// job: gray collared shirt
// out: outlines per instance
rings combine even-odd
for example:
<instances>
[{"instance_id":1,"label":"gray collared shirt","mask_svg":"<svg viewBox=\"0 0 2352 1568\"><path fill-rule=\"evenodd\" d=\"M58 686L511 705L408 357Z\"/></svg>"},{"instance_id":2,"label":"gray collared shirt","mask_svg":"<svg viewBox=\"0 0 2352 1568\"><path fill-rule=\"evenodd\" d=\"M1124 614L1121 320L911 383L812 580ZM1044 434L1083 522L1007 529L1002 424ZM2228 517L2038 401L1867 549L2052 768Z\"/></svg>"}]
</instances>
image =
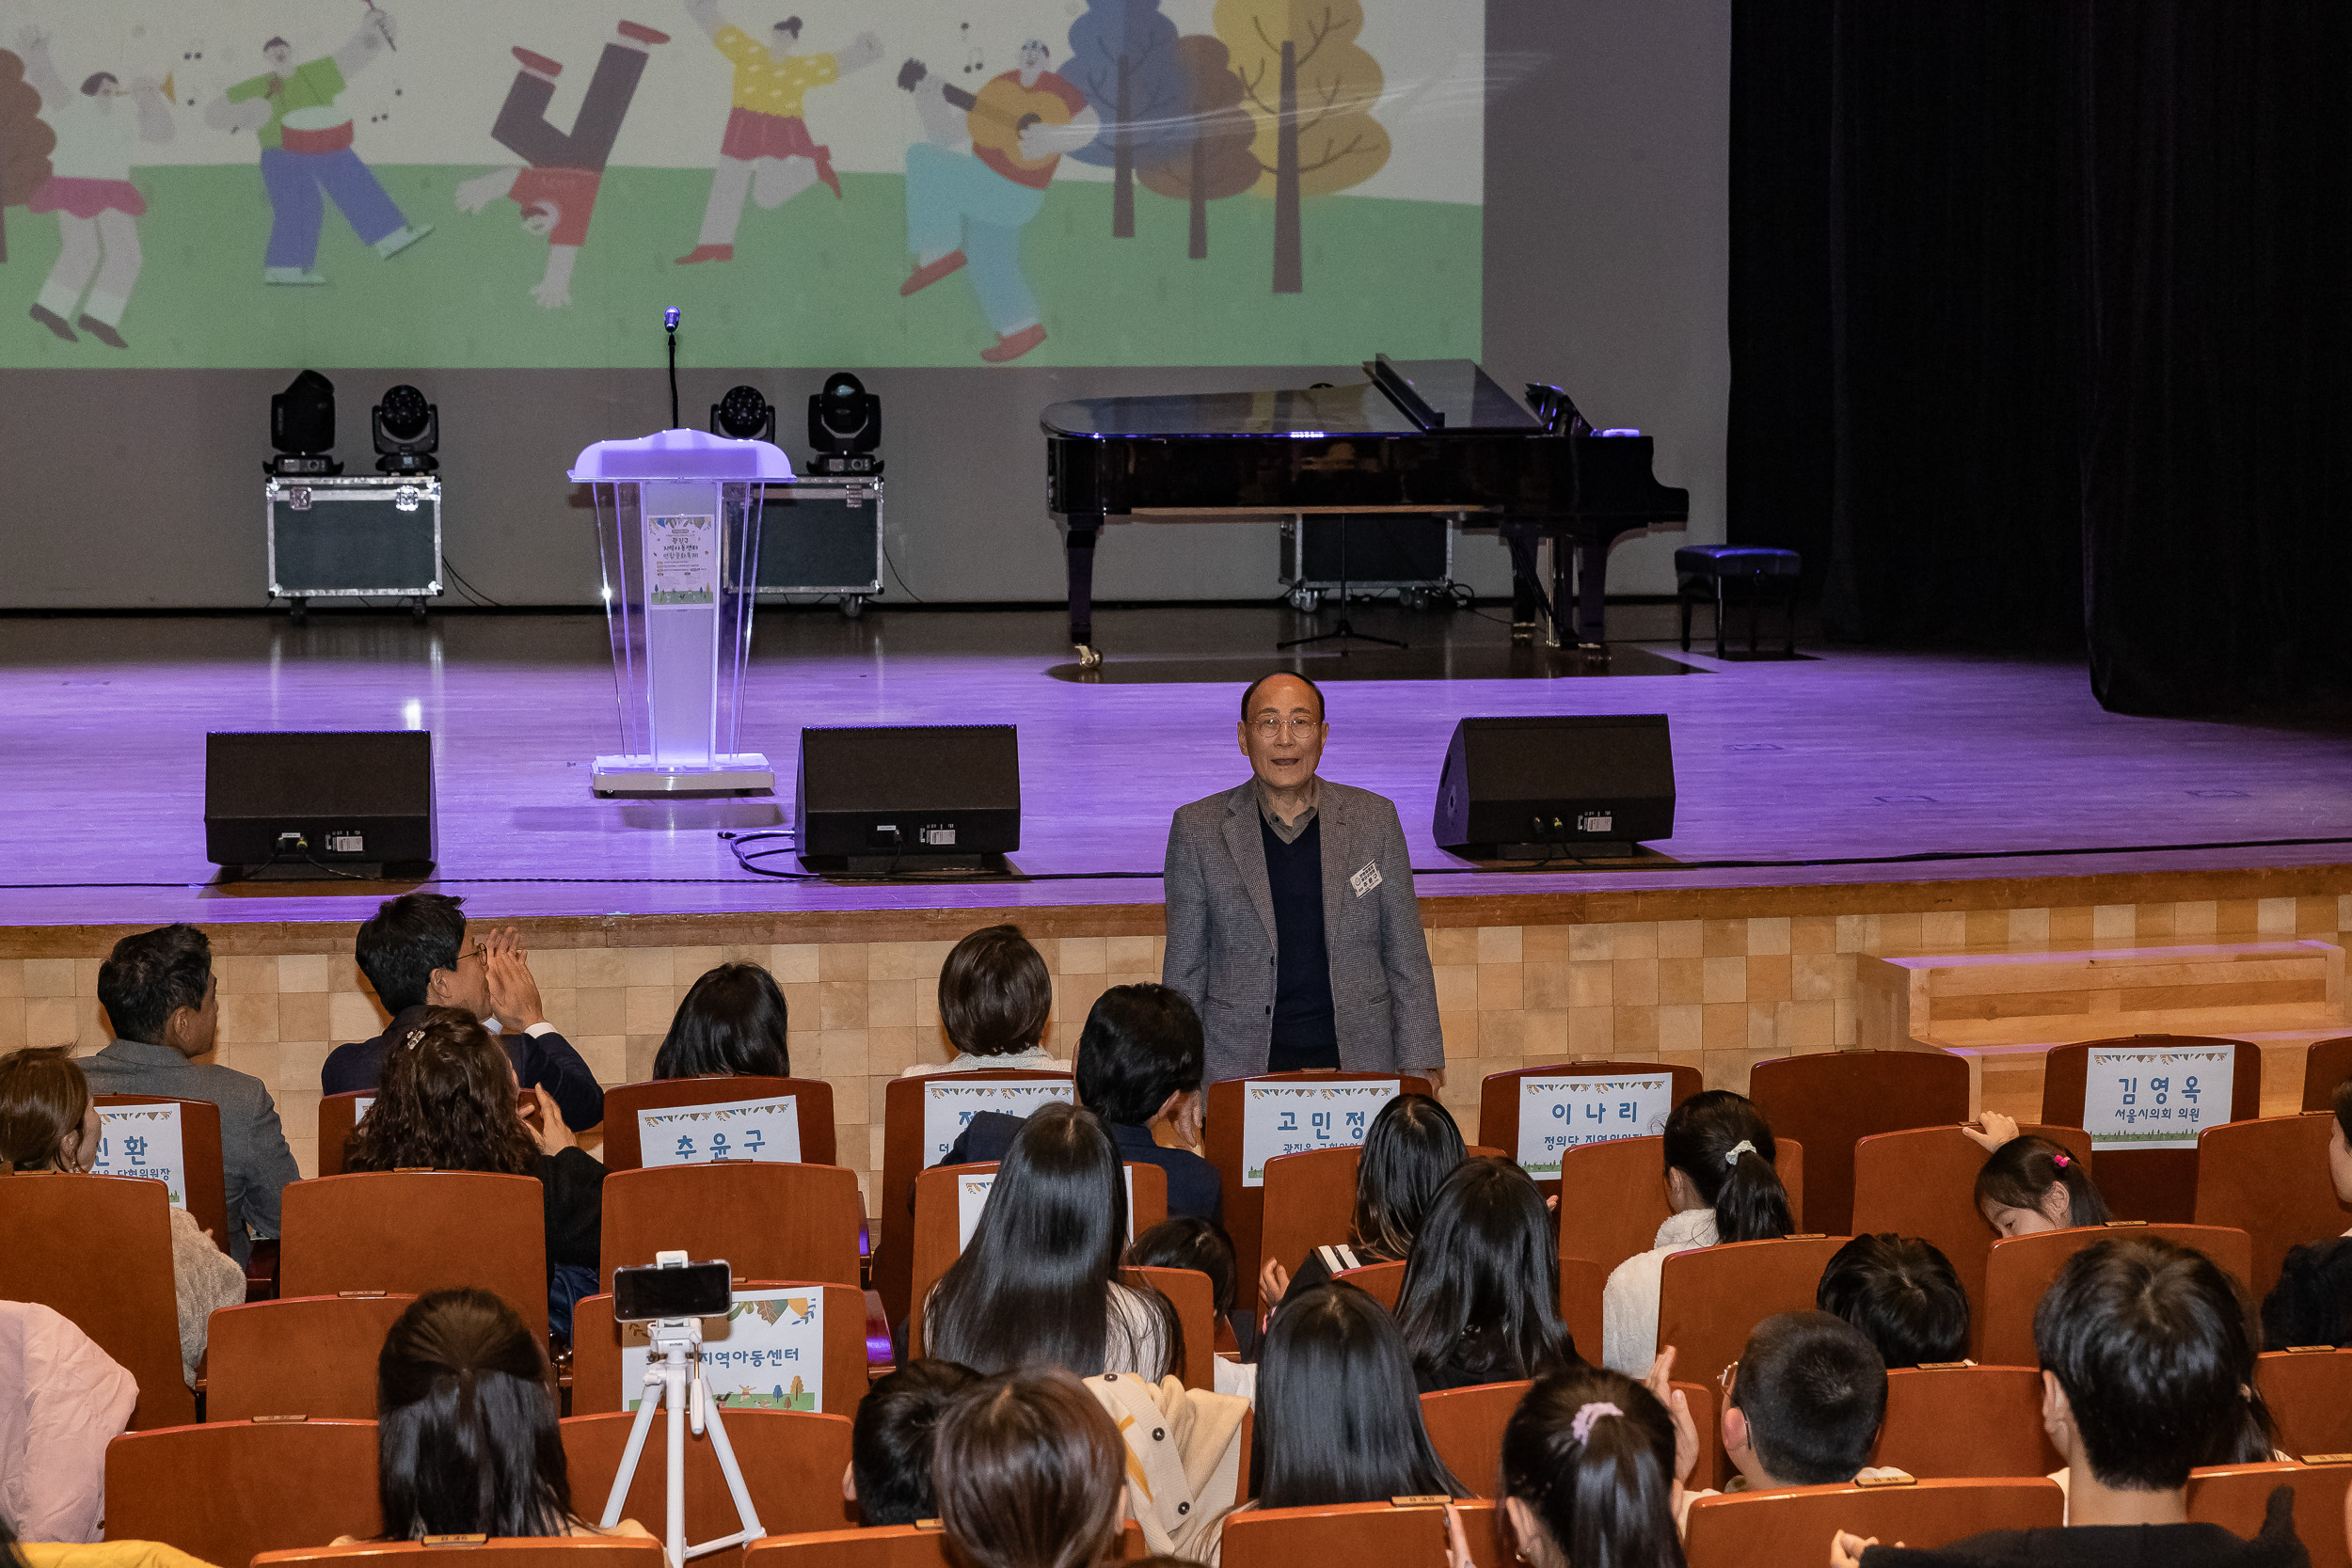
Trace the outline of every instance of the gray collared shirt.
<instances>
[{"instance_id":1,"label":"gray collared shirt","mask_svg":"<svg viewBox=\"0 0 2352 1568\"><path fill-rule=\"evenodd\" d=\"M1253 776L1252 784L1263 820L1280 841L1286 844L1295 843L1316 819L1317 809L1314 801L1319 779L1310 779L1310 803L1293 821L1286 823L1276 815L1270 803L1268 788L1263 780Z\"/></svg>"}]
</instances>

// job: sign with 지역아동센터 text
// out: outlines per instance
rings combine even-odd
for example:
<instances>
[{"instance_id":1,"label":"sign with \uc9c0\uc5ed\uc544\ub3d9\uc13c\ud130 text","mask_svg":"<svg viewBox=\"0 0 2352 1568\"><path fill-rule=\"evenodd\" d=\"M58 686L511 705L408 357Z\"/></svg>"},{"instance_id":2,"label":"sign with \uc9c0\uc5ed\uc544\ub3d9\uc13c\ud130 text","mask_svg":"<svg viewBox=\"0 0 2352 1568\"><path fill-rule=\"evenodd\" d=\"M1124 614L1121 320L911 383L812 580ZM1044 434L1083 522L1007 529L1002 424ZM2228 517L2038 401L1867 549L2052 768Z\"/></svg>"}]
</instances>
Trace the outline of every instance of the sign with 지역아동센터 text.
<instances>
[{"instance_id":1,"label":"sign with \uc9c0\uc5ed\uc544\ub3d9\uc13c\ud130 text","mask_svg":"<svg viewBox=\"0 0 2352 1568\"><path fill-rule=\"evenodd\" d=\"M737 1291L729 1314L704 1320L701 1360L709 1392L727 1410L760 1409L815 1412L822 1409L824 1303L821 1286ZM644 1323L623 1323L622 1400L624 1410L634 1412L645 1396L644 1378L651 1357Z\"/></svg>"},{"instance_id":2,"label":"sign with \uc9c0\uc5ed\uc544\ub3d9\uc13c\ud130 text","mask_svg":"<svg viewBox=\"0 0 2352 1568\"><path fill-rule=\"evenodd\" d=\"M165 1183L171 1206L187 1207L187 1187L182 1112L178 1104L126 1104L96 1106L102 1123L98 1156L91 1174L157 1180Z\"/></svg>"},{"instance_id":3,"label":"sign with \uc9c0\uc5ed\uc544\ub3d9\uc13c\ud130 text","mask_svg":"<svg viewBox=\"0 0 2352 1568\"><path fill-rule=\"evenodd\" d=\"M958 1182L958 1256L968 1246L979 1222L995 1181L996 1171L966 1173ZM1127 1204L1126 1238L1131 1243L1136 1233L1132 1165L1124 1165L1121 1170L1126 1185Z\"/></svg>"},{"instance_id":4,"label":"sign with \uc9c0\uc5ed\uc544\ub3d9\uc13c\ud130 text","mask_svg":"<svg viewBox=\"0 0 2352 1568\"><path fill-rule=\"evenodd\" d=\"M766 1099L639 1109L640 1162L645 1167L727 1162L797 1163L802 1159L795 1096Z\"/></svg>"},{"instance_id":5,"label":"sign with \uc9c0\uc5ed\uc544\ub3d9\uc13c\ud130 text","mask_svg":"<svg viewBox=\"0 0 2352 1568\"><path fill-rule=\"evenodd\" d=\"M1266 1160L1280 1155L1360 1145L1380 1110L1401 1092L1401 1079L1385 1079L1317 1083L1295 1081L1248 1083L1243 1122L1244 1186L1263 1187Z\"/></svg>"},{"instance_id":6,"label":"sign with \uc9c0\uc5ed\uc544\ub3d9\uc13c\ud130 text","mask_svg":"<svg viewBox=\"0 0 2352 1568\"><path fill-rule=\"evenodd\" d=\"M1520 1101L1517 1161L1533 1178L1558 1177L1564 1151L1583 1145L1661 1133L1672 1105L1672 1074L1660 1072L1617 1077L1529 1076L1519 1080Z\"/></svg>"},{"instance_id":7,"label":"sign with \uc9c0\uc5ed\uc544\ub3d9\uc13c\ud130 text","mask_svg":"<svg viewBox=\"0 0 2352 1568\"><path fill-rule=\"evenodd\" d=\"M980 1112L993 1112L1025 1118L1042 1104L1075 1101L1074 1080L1063 1077L974 1083L956 1081L957 1075L947 1074L925 1079L922 1164L926 1169L941 1163L971 1119Z\"/></svg>"},{"instance_id":8,"label":"sign with \uc9c0\uc5ed\uc544\ub3d9\uc13c\ud130 text","mask_svg":"<svg viewBox=\"0 0 2352 1568\"><path fill-rule=\"evenodd\" d=\"M2083 1125L2091 1135L2093 1152L2114 1149L2196 1148L2199 1132L2232 1119L2236 1045L2095 1049L2088 1053Z\"/></svg>"}]
</instances>

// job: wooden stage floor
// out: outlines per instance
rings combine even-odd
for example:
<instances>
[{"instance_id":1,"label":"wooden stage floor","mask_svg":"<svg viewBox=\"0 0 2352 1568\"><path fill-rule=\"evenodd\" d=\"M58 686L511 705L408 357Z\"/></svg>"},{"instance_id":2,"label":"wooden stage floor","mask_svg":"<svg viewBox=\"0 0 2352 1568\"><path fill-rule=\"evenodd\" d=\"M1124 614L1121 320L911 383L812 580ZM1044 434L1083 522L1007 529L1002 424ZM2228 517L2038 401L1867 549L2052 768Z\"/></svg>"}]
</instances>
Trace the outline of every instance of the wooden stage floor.
<instances>
[{"instance_id":1,"label":"wooden stage floor","mask_svg":"<svg viewBox=\"0 0 2352 1568\"><path fill-rule=\"evenodd\" d=\"M1073 681L1056 612L878 610L852 624L825 610L761 611L742 740L776 763L778 798L621 803L590 795L587 759L617 743L602 618L589 614L316 615L301 629L276 616L0 619L0 691L9 739L0 752L0 927L361 919L385 890L377 884L218 884L202 853L203 734L212 729L426 727L437 737L441 886L500 918L1152 905L1169 812L1244 777L1232 729L1240 688L1313 619L1271 608L1110 610L1099 616L1111 678ZM1646 643L1610 678L1574 678L1553 660L1514 657L1494 616L1357 606L1359 627L1410 639L1411 656L1313 656L1301 666L1327 680L1333 729L1324 771L1397 800L1426 899L1510 897L1522 911L1631 904L1662 892L2298 870L2300 882L2352 889L2324 868L2352 865L2352 737L2341 727L2132 719L2101 711L2078 662L1813 648L1800 661L1725 661ZM1020 725L1025 816L1020 880L886 883L767 879L740 873L720 833L784 824L800 725L976 722ZM1427 831L1438 767L1455 720L1466 715L1669 713L1679 788L1677 832L1647 863L1563 872L1479 868L1436 848Z\"/></svg>"}]
</instances>

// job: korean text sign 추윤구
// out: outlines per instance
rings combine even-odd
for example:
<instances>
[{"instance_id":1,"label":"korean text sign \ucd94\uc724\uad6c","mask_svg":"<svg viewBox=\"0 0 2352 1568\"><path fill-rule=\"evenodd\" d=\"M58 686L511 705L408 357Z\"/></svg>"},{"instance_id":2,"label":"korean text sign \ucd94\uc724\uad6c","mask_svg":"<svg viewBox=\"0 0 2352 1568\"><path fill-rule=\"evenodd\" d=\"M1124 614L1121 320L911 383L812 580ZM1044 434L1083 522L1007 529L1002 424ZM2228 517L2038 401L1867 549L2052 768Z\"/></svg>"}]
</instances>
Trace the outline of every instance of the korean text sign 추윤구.
<instances>
[{"instance_id":1,"label":"korean text sign \ucd94\uc724\uad6c","mask_svg":"<svg viewBox=\"0 0 2352 1568\"><path fill-rule=\"evenodd\" d=\"M648 1167L736 1161L740 1162L798 1163L802 1157L795 1096L644 1109L637 1111L642 1165Z\"/></svg>"}]
</instances>

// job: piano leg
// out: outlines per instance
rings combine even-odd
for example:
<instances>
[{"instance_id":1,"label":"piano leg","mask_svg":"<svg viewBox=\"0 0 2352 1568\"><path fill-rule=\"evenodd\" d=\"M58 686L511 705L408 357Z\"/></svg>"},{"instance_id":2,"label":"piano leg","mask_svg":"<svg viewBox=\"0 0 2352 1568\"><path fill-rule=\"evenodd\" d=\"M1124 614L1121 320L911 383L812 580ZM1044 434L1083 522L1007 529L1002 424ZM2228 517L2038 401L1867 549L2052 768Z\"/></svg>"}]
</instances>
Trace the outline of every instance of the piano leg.
<instances>
[{"instance_id":1,"label":"piano leg","mask_svg":"<svg viewBox=\"0 0 2352 1568\"><path fill-rule=\"evenodd\" d=\"M1091 624L1091 591L1094 552L1103 518L1098 515L1090 518L1073 516L1067 522L1065 536L1070 637L1082 667L1092 668L1102 664L1102 651L1093 645Z\"/></svg>"},{"instance_id":2,"label":"piano leg","mask_svg":"<svg viewBox=\"0 0 2352 1568\"><path fill-rule=\"evenodd\" d=\"M1607 658L1605 637L1605 581L1611 541L1581 543L1577 610L1578 642L1587 657Z\"/></svg>"},{"instance_id":3,"label":"piano leg","mask_svg":"<svg viewBox=\"0 0 2352 1568\"><path fill-rule=\"evenodd\" d=\"M1540 612L1540 569L1536 556L1541 533L1529 526L1504 523L1500 529L1511 560L1513 574L1512 641L1532 642Z\"/></svg>"}]
</instances>

